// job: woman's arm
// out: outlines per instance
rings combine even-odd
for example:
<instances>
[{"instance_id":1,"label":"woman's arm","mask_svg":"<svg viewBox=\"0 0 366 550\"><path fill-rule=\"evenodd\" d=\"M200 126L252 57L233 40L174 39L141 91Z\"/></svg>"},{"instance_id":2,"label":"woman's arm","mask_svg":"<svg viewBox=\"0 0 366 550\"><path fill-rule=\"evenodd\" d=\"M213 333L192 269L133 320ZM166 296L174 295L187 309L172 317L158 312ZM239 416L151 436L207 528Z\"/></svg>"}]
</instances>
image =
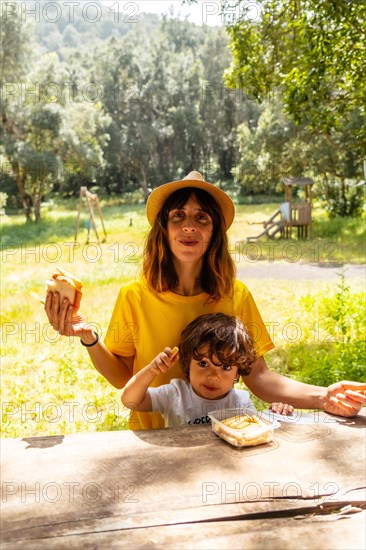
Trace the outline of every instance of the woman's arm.
<instances>
[{"instance_id":1,"label":"woman's arm","mask_svg":"<svg viewBox=\"0 0 366 550\"><path fill-rule=\"evenodd\" d=\"M366 384L345 381L330 385L328 388L307 384L293 380L268 369L264 359L261 357L253 363L251 373L244 377L245 384L254 394L264 401L268 402L277 401L283 401L297 408L321 409L332 414L343 416L356 416L366 401L365 391L366 389Z\"/></svg>"},{"instance_id":2,"label":"woman's arm","mask_svg":"<svg viewBox=\"0 0 366 550\"><path fill-rule=\"evenodd\" d=\"M158 355L153 361L130 379L122 391L121 399L123 404L128 408L134 410L146 412L152 412L152 404L148 389L153 380L160 374L167 371L173 366L177 359L177 355L174 354L171 348L165 348L163 352Z\"/></svg>"},{"instance_id":3,"label":"woman's arm","mask_svg":"<svg viewBox=\"0 0 366 550\"><path fill-rule=\"evenodd\" d=\"M108 380L115 388L119 389L123 388L130 379L133 372L133 365L134 357L124 357L116 355L109 351L102 342L98 341L96 345L86 348L94 366L98 372ZM83 338L81 339L86 343L90 343L95 341L94 331L88 340Z\"/></svg>"},{"instance_id":4,"label":"woman's arm","mask_svg":"<svg viewBox=\"0 0 366 550\"><path fill-rule=\"evenodd\" d=\"M58 292L48 292L45 303L45 311L53 328L59 332L59 334L71 337L75 336L80 338L86 344L91 344L96 341L94 331L79 312L74 313L73 308L68 300L63 301L60 305L60 296ZM133 357L124 357L118 356L110 352L100 340L94 346L86 348L95 367L112 385L119 389L123 387L131 377L133 370Z\"/></svg>"}]
</instances>

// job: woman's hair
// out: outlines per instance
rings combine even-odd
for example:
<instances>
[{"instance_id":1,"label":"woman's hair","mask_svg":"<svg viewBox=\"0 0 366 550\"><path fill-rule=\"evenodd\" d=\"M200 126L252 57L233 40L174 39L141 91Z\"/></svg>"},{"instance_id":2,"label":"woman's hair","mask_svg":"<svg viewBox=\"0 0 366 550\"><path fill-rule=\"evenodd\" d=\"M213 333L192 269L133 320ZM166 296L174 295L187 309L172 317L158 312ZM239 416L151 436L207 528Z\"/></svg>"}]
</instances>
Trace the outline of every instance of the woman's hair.
<instances>
[{"instance_id":1,"label":"woman's hair","mask_svg":"<svg viewBox=\"0 0 366 550\"><path fill-rule=\"evenodd\" d=\"M182 332L179 347L179 357L181 368L189 380L189 369L191 360L200 361L204 356L209 358L214 365L217 361L221 364L234 365L238 367L238 376L244 376L250 374L250 366L256 359L256 353L252 337L246 329L241 320L236 317L220 313L202 315L198 317L186 326Z\"/></svg>"},{"instance_id":2,"label":"woman's hair","mask_svg":"<svg viewBox=\"0 0 366 550\"><path fill-rule=\"evenodd\" d=\"M200 283L204 291L210 295L212 300L217 301L224 297L232 294L235 275L235 265L229 253L225 224L221 209L213 197L206 191L192 187L176 190L168 197L158 215L147 237L144 251L142 273L151 291L160 292L173 290L178 283L178 277L174 267L173 256L168 243L167 228L170 211L184 206L192 195L195 198L204 212L210 216L213 222L213 230L211 240L204 256Z\"/></svg>"}]
</instances>

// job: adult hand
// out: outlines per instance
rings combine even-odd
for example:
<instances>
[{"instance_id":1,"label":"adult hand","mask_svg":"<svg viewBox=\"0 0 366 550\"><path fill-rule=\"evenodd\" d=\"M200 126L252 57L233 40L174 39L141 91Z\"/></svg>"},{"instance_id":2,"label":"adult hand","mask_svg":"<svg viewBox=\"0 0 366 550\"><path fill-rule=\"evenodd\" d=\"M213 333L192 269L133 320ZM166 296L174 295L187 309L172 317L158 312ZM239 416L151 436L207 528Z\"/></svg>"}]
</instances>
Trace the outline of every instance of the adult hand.
<instances>
[{"instance_id":1,"label":"adult hand","mask_svg":"<svg viewBox=\"0 0 366 550\"><path fill-rule=\"evenodd\" d=\"M330 385L327 389L325 400L322 408L327 412L335 415L347 417L352 417L357 415L361 409L366 403L366 384L347 381L343 381Z\"/></svg>"},{"instance_id":2,"label":"adult hand","mask_svg":"<svg viewBox=\"0 0 366 550\"><path fill-rule=\"evenodd\" d=\"M95 336L93 331L79 311L75 309L75 306L72 306L67 298L63 299L62 303L60 303L60 293L49 291L47 294L45 304L45 311L52 327L62 335L79 337L86 343L95 341ZM81 294L76 299L76 304L80 305Z\"/></svg>"}]
</instances>

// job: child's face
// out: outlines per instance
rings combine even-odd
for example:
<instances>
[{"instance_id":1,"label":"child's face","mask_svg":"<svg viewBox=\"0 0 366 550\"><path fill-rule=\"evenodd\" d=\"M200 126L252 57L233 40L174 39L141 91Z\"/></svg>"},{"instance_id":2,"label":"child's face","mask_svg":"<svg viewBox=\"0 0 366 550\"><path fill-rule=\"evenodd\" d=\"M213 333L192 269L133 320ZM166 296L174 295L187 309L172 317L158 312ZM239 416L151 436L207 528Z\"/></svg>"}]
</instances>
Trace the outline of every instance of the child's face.
<instances>
[{"instance_id":1,"label":"child's face","mask_svg":"<svg viewBox=\"0 0 366 550\"><path fill-rule=\"evenodd\" d=\"M204 348L200 352L203 356L199 362L192 358L190 364L190 382L194 390L197 395L206 399L215 400L223 398L231 389L237 376L238 368L239 367L221 364L215 356L212 357L216 364L212 363L208 356L208 350Z\"/></svg>"}]
</instances>

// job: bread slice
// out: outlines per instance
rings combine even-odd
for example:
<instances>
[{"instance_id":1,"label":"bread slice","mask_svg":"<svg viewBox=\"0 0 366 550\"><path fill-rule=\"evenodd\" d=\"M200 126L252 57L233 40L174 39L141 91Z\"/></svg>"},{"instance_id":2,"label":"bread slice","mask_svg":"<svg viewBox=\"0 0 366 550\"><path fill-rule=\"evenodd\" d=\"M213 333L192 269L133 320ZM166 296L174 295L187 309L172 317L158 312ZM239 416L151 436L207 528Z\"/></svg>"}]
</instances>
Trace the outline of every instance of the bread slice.
<instances>
[{"instance_id":1,"label":"bread slice","mask_svg":"<svg viewBox=\"0 0 366 550\"><path fill-rule=\"evenodd\" d=\"M171 360L178 354L179 350L179 349L176 345L172 350L172 354L170 358Z\"/></svg>"},{"instance_id":2,"label":"bread slice","mask_svg":"<svg viewBox=\"0 0 366 550\"><path fill-rule=\"evenodd\" d=\"M61 302L65 298L69 299L70 304L74 305L76 297L76 289L75 285L72 280L64 276L60 276L56 279L52 279L47 282L47 291L59 292Z\"/></svg>"},{"instance_id":3,"label":"bread slice","mask_svg":"<svg viewBox=\"0 0 366 550\"><path fill-rule=\"evenodd\" d=\"M82 282L77 278L64 270L58 269L59 273L53 273L51 280L46 281L47 287L47 291L59 292L61 302L66 297L74 307L75 312L79 308L82 292Z\"/></svg>"}]
</instances>

